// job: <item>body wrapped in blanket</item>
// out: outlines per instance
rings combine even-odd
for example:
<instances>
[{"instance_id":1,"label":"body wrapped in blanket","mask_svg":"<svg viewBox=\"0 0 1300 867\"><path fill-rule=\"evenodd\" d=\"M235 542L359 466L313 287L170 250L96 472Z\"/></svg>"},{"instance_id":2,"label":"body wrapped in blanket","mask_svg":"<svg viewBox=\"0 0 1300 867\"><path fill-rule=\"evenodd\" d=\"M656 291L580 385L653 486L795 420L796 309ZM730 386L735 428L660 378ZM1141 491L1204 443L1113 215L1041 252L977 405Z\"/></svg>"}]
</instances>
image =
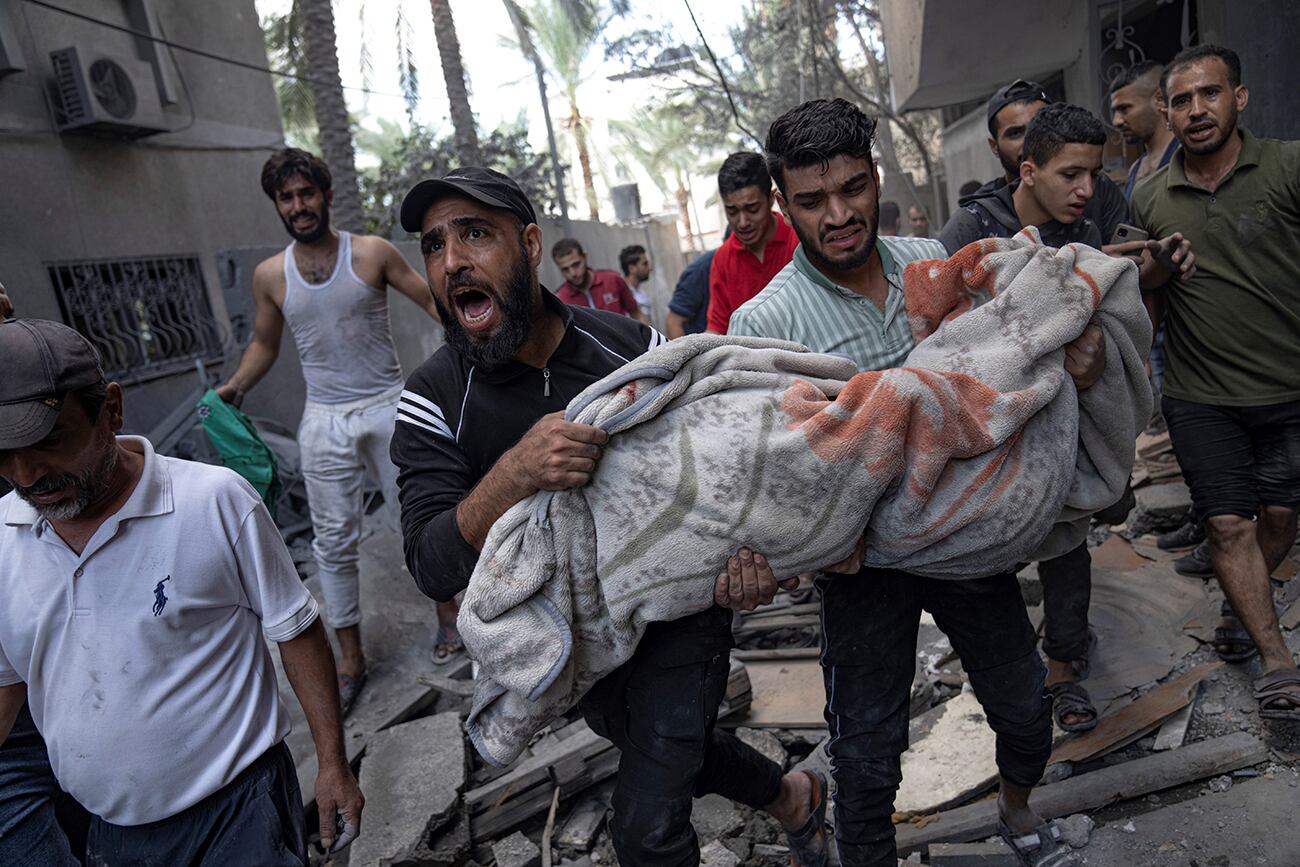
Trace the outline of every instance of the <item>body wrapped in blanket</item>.
<instances>
[{"instance_id":1,"label":"body wrapped in blanket","mask_svg":"<svg viewBox=\"0 0 1300 867\"><path fill-rule=\"evenodd\" d=\"M741 544L765 553L777 575L790 575L842 559L866 533L866 564L954 580L998 573L1030 558L1056 522L1081 518L1118 500L1129 475L1136 436L1150 413L1150 394L1143 364L1152 337L1132 264L1085 247L1046 248L1031 228L1012 239L983 239L945 260L913 262L905 271L905 300L916 345L902 368L857 374L853 362L777 341L696 335L654 349L587 389L568 408L569 419L603 427L612 436L590 486L534 496L514 506L492 527L462 605L459 630L481 670L467 730L480 754L495 765L512 762L537 730L576 702L592 684L630 657L647 622L674 619L709 606L719 565ZM1105 332L1106 366L1102 380L1080 395L1063 369L1063 349L1092 320Z\"/></svg>"}]
</instances>

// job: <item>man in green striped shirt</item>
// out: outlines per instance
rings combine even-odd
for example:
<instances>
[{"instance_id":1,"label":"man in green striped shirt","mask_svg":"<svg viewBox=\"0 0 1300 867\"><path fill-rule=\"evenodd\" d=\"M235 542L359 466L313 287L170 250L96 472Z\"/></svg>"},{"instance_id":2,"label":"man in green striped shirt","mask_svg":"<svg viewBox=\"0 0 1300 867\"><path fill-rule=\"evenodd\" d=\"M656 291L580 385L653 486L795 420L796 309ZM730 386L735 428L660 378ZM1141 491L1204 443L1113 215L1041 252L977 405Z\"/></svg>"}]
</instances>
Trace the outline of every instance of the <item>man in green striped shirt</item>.
<instances>
[{"instance_id":1,"label":"man in green striped shirt","mask_svg":"<svg viewBox=\"0 0 1300 867\"><path fill-rule=\"evenodd\" d=\"M1051 749L1051 702L1044 689L1045 672L1014 572L965 580L939 580L893 570L861 567L864 541L852 557L816 579L822 602L822 663L827 695L826 714L831 736L827 747L837 785L835 835L843 865L896 865L896 848L891 818L908 732L908 698L914 671L916 638L922 609L930 611L960 657L997 740L996 754L1000 777L999 813L1008 839L1035 859L1058 848L1057 833L1028 807L1029 792L1040 779ZM863 371L899 366L913 346L904 303L903 268L914 259L946 257L942 244L932 239L878 237L878 178L871 154L875 122L845 100L812 100L786 113L771 126L765 148L780 207L801 241L791 263L733 315L728 334L792 339L816 351L849 354ZM1100 377L1098 332L1091 340L1092 359L1071 372L1081 388Z\"/></svg>"}]
</instances>

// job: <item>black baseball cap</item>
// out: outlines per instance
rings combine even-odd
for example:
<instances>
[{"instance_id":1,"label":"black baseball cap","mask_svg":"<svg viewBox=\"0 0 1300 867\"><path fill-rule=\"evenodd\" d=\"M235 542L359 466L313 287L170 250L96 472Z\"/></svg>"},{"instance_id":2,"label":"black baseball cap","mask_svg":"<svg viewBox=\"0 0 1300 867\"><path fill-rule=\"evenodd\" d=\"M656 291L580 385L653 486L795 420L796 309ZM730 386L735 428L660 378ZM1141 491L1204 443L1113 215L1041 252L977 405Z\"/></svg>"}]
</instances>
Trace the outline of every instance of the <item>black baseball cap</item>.
<instances>
[{"instance_id":1,"label":"black baseball cap","mask_svg":"<svg viewBox=\"0 0 1300 867\"><path fill-rule=\"evenodd\" d=\"M1032 80L1018 79L998 89L990 99L987 106L987 123L990 133L993 134L993 121L1000 110L1010 104L1026 101L1042 101L1048 103L1052 102L1042 85Z\"/></svg>"},{"instance_id":2,"label":"black baseball cap","mask_svg":"<svg viewBox=\"0 0 1300 867\"><path fill-rule=\"evenodd\" d=\"M59 323L37 319L0 321L0 356L3 372L0 376L0 450L24 448L41 441L52 429L69 392L104 381L104 376L96 350L78 332Z\"/></svg>"},{"instance_id":3,"label":"black baseball cap","mask_svg":"<svg viewBox=\"0 0 1300 867\"><path fill-rule=\"evenodd\" d=\"M400 222L403 229L416 234L421 230L423 218L429 207L437 200L447 195L463 195L489 206L510 211L526 225L538 222L535 212L525 193L510 177L489 168L473 166L455 170L440 179L426 179L415 185L407 194L400 209Z\"/></svg>"}]
</instances>

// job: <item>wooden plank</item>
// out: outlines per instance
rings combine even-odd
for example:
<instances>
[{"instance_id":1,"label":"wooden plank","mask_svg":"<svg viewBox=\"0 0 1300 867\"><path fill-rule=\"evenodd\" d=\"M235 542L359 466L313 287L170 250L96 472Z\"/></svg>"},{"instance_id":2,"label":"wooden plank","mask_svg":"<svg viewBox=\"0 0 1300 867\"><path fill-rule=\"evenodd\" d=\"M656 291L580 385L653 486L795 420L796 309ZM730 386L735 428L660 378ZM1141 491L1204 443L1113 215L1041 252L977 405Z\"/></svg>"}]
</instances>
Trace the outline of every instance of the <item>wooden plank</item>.
<instances>
[{"instance_id":1,"label":"wooden plank","mask_svg":"<svg viewBox=\"0 0 1300 867\"><path fill-rule=\"evenodd\" d=\"M1055 818L1093 809L1225 773L1264 761L1269 757L1268 746L1245 731L1231 734L1101 769L1036 789L1031 798L1031 806L1045 818ZM900 854L922 849L932 843L980 840L996 833L998 820L996 800L991 799L943 813L923 827L904 824L897 827L897 843Z\"/></svg>"},{"instance_id":2,"label":"wooden plank","mask_svg":"<svg viewBox=\"0 0 1300 867\"><path fill-rule=\"evenodd\" d=\"M734 631L736 635L765 631L771 631L784 628L804 628L817 626L819 622L819 614L814 613L789 615L782 613L781 615L768 617L746 619L739 624Z\"/></svg>"},{"instance_id":3,"label":"wooden plank","mask_svg":"<svg viewBox=\"0 0 1300 867\"><path fill-rule=\"evenodd\" d=\"M1135 740L1167 719L1190 702L1193 689L1207 676L1225 664L1220 661L1201 664L1101 719L1096 727L1090 731L1064 741L1053 752L1048 764L1067 761L1078 762L1098 757Z\"/></svg>"},{"instance_id":4,"label":"wooden plank","mask_svg":"<svg viewBox=\"0 0 1300 867\"><path fill-rule=\"evenodd\" d=\"M819 647L798 648L759 649L751 650L732 650L732 659L744 662L755 661L819 659L821 651Z\"/></svg>"},{"instance_id":5,"label":"wooden plank","mask_svg":"<svg viewBox=\"0 0 1300 867\"><path fill-rule=\"evenodd\" d=\"M498 838L502 834L546 811L552 797L553 785L549 780L545 780L525 794L511 798L507 801L484 812L471 817L471 836L475 844ZM560 788L561 799L565 800L613 776L617 770L620 752L607 742L608 746L603 752L591 759L582 778Z\"/></svg>"},{"instance_id":6,"label":"wooden plank","mask_svg":"<svg viewBox=\"0 0 1300 867\"><path fill-rule=\"evenodd\" d=\"M515 793L523 791L542 781L549 779L548 770L550 766L572 754L594 755L613 744L593 732L584 722L577 724L581 729L562 741L558 740L547 746L539 745L540 749L535 748L532 756L520 763L508 773L466 793L463 799L472 812L490 804L503 802Z\"/></svg>"},{"instance_id":7,"label":"wooden plank","mask_svg":"<svg viewBox=\"0 0 1300 867\"><path fill-rule=\"evenodd\" d=\"M813 728L823 725L825 721L823 710L826 702L823 677L819 662L815 659L753 660L745 663L749 676L753 697L749 713L738 723L749 727L785 728Z\"/></svg>"}]
</instances>

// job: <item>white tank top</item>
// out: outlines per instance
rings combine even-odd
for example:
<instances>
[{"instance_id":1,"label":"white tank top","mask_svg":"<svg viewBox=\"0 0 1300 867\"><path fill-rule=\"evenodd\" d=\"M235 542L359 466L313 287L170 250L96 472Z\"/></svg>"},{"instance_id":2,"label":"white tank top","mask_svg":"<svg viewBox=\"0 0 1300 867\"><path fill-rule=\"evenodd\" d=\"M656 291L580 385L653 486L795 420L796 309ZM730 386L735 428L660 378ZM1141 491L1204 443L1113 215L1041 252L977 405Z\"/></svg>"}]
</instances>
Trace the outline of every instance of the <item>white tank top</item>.
<instances>
[{"instance_id":1,"label":"white tank top","mask_svg":"<svg viewBox=\"0 0 1300 867\"><path fill-rule=\"evenodd\" d=\"M402 375L392 338L386 290L375 289L357 276L352 267L350 232L340 232L335 270L323 284L310 284L300 274L294 255L294 242L285 251L286 294L282 310L294 338L306 381L308 401L321 404L340 404L375 397L403 384Z\"/></svg>"}]
</instances>

